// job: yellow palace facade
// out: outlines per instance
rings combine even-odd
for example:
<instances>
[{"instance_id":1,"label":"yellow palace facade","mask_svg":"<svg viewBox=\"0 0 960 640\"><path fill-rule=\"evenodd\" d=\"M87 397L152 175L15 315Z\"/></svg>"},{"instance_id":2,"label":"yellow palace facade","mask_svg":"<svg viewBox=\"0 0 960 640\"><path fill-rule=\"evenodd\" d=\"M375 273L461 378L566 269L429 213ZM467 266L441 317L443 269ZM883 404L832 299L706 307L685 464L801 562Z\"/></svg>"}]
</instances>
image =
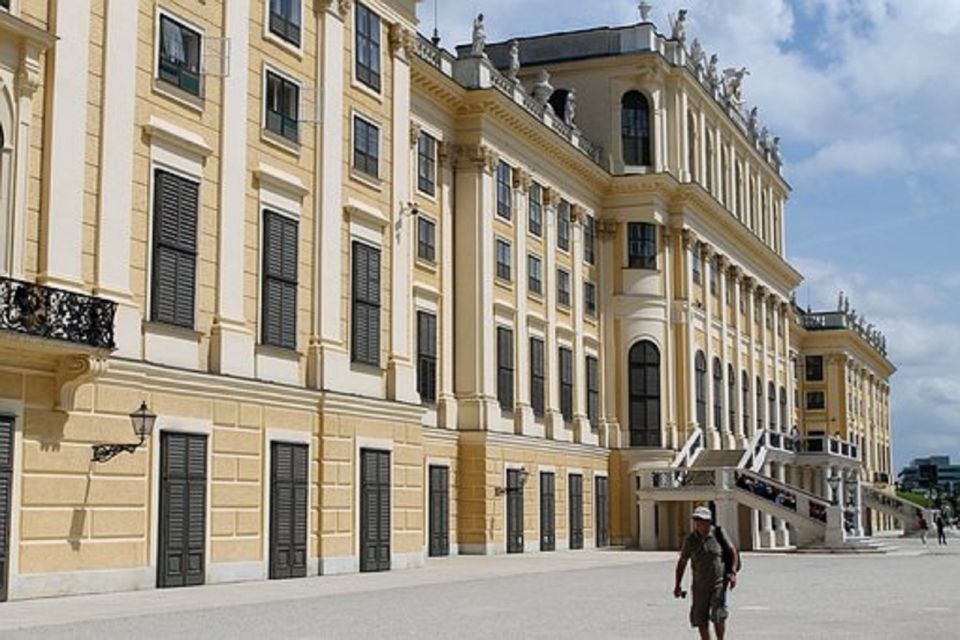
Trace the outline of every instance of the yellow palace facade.
<instances>
[{"instance_id":1,"label":"yellow palace facade","mask_svg":"<svg viewBox=\"0 0 960 640\"><path fill-rule=\"evenodd\" d=\"M672 549L684 529L698 473L738 482L708 497L747 548L788 546L889 528L894 522L862 500L860 491L884 492L890 473L889 378L894 371L880 337L846 309L819 319L790 303L802 276L785 260L787 196L778 152L677 38L666 37L650 23L525 39L514 57L507 42L485 47L482 36L455 55L416 34L415 0L0 0L0 600L418 567L438 555L567 551L604 545ZM778 502L768 514L736 487L766 477L810 511L794 522ZM832 535L827 511L847 520ZM822 378L804 377L822 356Z\"/></svg>"}]
</instances>

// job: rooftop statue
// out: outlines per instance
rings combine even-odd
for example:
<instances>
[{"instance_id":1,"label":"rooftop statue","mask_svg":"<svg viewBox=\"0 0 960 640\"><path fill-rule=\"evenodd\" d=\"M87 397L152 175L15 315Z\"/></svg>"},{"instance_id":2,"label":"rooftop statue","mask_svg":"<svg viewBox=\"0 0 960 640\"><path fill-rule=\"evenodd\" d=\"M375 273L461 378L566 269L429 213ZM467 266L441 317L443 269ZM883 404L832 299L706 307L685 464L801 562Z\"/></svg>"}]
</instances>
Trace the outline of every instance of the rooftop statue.
<instances>
[{"instance_id":1,"label":"rooftop statue","mask_svg":"<svg viewBox=\"0 0 960 640\"><path fill-rule=\"evenodd\" d=\"M750 73L745 66L739 69L733 68L728 68L724 70L724 83L725 95L732 104L739 109L743 102L743 97L742 86L744 77Z\"/></svg>"},{"instance_id":2,"label":"rooftop statue","mask_svg":"<svg viewBox=\"0 0 960 640\"><path fill-rule=\"evenodd\" d=\"M520 69L519 48L519 42L515 39L510 42L509 57L509 66L507 74L507 78L514 82L518 82L517 75Z\"/></svg>"},{"instance_id":3,"label":"rooftop statue","mask_svg":"<svg viewBox=\"0 0 960 640\"><path fill-rule=\"evenodd\" d=\"M533 87L532 94L535 100L542 106L547 106L549 103L549 99L553 92L553 88L550 82L549 72L542 68L539 73L537 80Z\"/></svg>"},{"instance_id":4,"label":"rooftop statue","mask_svg":"<svg viewBox=\"0 0 960 640\"><path fill-rule=\"evenodd\" d=\"M765 153L769 151L772 146L772 142L768 128L765 126L763 126L760 131L758 135L758 141L760 149Z\"/></svg>"},{"instance_id":5,"label":"rooftop statue","mask_svg":"<svg viewBox=\"0 0 960 640\"><path fill-rule=\"evenodd\" d=\"M691 48L690 54L690 58L698 74L703 73L706 56L705 52L698 38L694 38Z\"/></svg>"},{"instance_id":6,"label":"rooftop statue","mask_svg":"<svg viewBox=\"0 0 960 640\"><path fill-rule=\"evenodd\" d=\"M638 4L638 7L641 18L641 22L649 22L649 16L653 6L644 0Z\"/></svg>"},{"instance_id":7,"label":"rooftop statue","mask_svg":"<svg viewBox=\"0 0 960 640\"><path fill-rule=\"evenodd\" d=\"M479 13L475 19L473 24L472 41L471 56L476 57L485 57L485 51L484 53L486 38L483 13Z\"/></svg>"},{"instance_id":8,"label":"rooftop statue","mask_svg":"<svg viewBox=\"0 0 960 640\"><path fill-rule=\"evenodd\" d=\"M775 136L772 143L771 148L771 153L773 161L777 166L783 166L783 158L780 146L780 136Z\"/></svg>"},{"instance_id":9,"label":"rooftop statue","mask_svg":"<svg viewBox=\"0 0 960 640\"><path fill-rule=\"evenodd\" d=\"M753 138L757 138L759 134L758 128L759 124L758 115L758 107L753 107L748 114L747 127L749 135Z\"/></svg>"},{"instance_id":10,"label":"rooftop statue","mask_svg":"<svg viewBox=\"0 0 960 640\"><path fill-rule=\"evenodd\" d=\"M844 309L844 294L843 290L840 290L838 295L837 308L838 311L843 311Z\"/></svg>"},{"instance_id":11,"label":"rooftop statue","mask_svg":"<svg viewBox=\"0 0 960 640\"><path fill-rule=\"evenodd\" d=\"M576 107L576 93L575 89L570 89L565 102L563 118L564 121L568 126L575 127Z\"/></svg>"},{"instance_id":12,"label":"rooftop statue","mask_svg":"<svg viewBox=\"0 0 960 640\"><path fill-rule=\"evenodd\" d=\"M719 63L719 59L717 54L713 54L710 58L706 71L706 77L708 85L712 92L716 93L720 85L720 78L718 65Z\"/></svg>"},{"instance_id":13,"label":"rooftop statue","mask_svg":"<svg viewBox=\"0 0 960 640\"><path fill-rule=\"evenodd\" d=\"M671 14L670 19L672 30L671 39L679 41L681 46L685 46L686 38L686 21L687 9L680 9L675 20Z\"/></svg>"}]
</instances>

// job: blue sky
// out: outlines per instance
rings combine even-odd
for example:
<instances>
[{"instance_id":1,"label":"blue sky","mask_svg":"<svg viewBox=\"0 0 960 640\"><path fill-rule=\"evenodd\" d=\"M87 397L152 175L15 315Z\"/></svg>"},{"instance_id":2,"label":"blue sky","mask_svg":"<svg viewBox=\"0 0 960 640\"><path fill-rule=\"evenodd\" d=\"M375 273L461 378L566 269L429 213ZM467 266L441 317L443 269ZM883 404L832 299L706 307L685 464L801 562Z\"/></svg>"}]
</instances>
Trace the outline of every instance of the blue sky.
<instances>
[{"instance_id":1,"label":"blue sky","mask_svg":"<svg viewBox=\"0 0 960 640\"><path fill-rule=\"evenodd\" d=\"M762 122L782 138L787 164L785 172L794 189L787 213L789 258L806 277L797 301L818 308L833 308L840 288L850 296L853 306L886 333L891 358L899 369L892 381L894 456L897 469L915 456L946 453L960 460L960 200L960 70L960 0L647 0L654 5L653 20L667 32L667 13L688 8L688 38L698 37L708 53L718 52L722 66L746 66L752 71L745 84L745 100L759 108ZM637 22L637 0L424 0L420 6L421 32L432 33L435 1L442 44L448 48L469 40L473 14L484 12L489 41L561 30Z\"/></svg>"}]
</instances>

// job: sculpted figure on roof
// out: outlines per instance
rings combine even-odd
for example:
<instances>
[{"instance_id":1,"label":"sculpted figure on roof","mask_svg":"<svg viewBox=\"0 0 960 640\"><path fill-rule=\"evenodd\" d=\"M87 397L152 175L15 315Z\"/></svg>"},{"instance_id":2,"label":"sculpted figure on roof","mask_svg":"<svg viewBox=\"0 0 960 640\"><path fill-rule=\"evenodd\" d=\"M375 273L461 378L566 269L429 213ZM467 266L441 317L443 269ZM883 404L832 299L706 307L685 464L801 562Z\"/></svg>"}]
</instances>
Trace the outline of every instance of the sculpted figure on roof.
<instances>
[{"instance_id":1,"label":"sculpted figure on roof","mask_svg":"<svg viewBox=\"0 0 960 640\"><path fill-rule=\"evenodd\" d=\"M472 41L471 55L475 57L482 57L486 54L484 53L486 38L483 13L479 13L475 19L473 24Z\"/></svg>"},{"instance_id":2,"label":"sculpted figure on roof","mask_svg":"<svg viewBox=\"0 0 960 640\"><path fill-rule=\"evenodd\" d=\"M717 54L713 54L710 58L706 72L706 77L708 85L711 91L715 94L720 84L720 78L718 65L719 63L719 59Z\"/></svg>"},{"instance_id":3,"label":"sculpted figure on roof","mask_svg":"<svg viewBox=\"0 0 960 640\"><path fill-rule=\"evenodd\" d=\"M537 81L533 87L532 94L535 100L542 106L547 106L549 99L553 92L553 88L550 82L550 77L549 73L546 69L542 68L538 75ZM556 114L561 116L564 114Z\"/></svg>"},{"instance_id":4,"label":"sculpted figure on roof","mask_svg":"<svg viewBox=\"0 0 960 640\"><path fill-rule=\"evenodd\" d=\"M671 21L672 33L671 38L680 42L681 46L684 46L686 41L686 21L687 9L680 9L675 19L671 17Z\"/></svg>"},{"instance_id":5,"label":"sculpted figure on roof","mask_svg":"<svg viewBox=\"0 0 960 640\"><path fill-rule=\"evenodd\" d=\"M517 76L520 68L519 51L519 42L515 39L510 42L509 57L509 66L507 74L507 78L517 83Z\"/></svg>"},{"instance_id":6,"label":"sculpted figure on roof","mask_svg":"<svg viewBox=\"0 0 960 640\"><path fill-rule=\"evenodd\" d=\"M750 73L745 66L739 69L733 68L728 68L724 70L724 84L725 94L732 104L738 108L742 105L743 101L742 85L744 77Z\"/></svg>"},{"instance_id":7,"label":"sculpted figure on roof","mask_svg":"<svg viewBox=\"0 0 960 640\"><path fill-rule=\"evenodd\" d=\"M576 93L575 89L570 89L565 102L563 118L565 123L570 126L575 126L576 108Z\"/></svg>"},{"instance_id":8,"label":"sculpted figure on roof","mask_svg":"<svg viewBox=\"0 0 960 640\"><path fill-rule=\"evenodd\" d=\"M698 75L703 72L706 55L698 38L694 38L691 48L690 54L690 58L698 74Z\"/></svg>"}]
</instances>

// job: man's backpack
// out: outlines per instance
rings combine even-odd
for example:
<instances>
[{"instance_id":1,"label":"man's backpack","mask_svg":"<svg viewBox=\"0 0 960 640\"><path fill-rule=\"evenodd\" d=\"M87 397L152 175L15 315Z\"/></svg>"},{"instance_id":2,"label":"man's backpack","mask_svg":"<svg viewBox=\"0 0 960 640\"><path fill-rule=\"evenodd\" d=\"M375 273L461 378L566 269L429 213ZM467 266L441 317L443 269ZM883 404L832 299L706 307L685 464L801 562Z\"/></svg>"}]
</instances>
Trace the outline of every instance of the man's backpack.
<instances>
[{"instance_id":1,"label":"man's backpack","mask_svg":"<svg viewBox=\"0 0 960 640\"><path fill-rule=\"evenodd\" d=\"M742 569L741 555L738 553L735 554L733 545L729 541L720 526L716 526L715 529L717 539L722 548L723 557L723 561L725 569L725 573L739 573ZM734 557L736 557L736 565L735 570L733 567Z\"/></svg>"}]
</instances>

